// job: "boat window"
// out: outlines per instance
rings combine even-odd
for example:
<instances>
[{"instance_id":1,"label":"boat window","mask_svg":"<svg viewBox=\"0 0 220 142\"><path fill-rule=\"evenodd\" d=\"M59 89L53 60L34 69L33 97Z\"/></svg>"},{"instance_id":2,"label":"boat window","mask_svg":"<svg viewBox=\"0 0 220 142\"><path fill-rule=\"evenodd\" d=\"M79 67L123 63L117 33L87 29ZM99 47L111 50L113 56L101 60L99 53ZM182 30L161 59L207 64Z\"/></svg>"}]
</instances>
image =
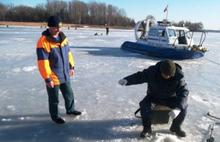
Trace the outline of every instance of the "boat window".
<instances>
[{"instance_id":1,"label":"boat window","mask_svg":"<svg viewBox=\"0 0 220 142\"><path fill-rule=\"evenodd\" d=\"M186 32L186 37L189 39L191 39L192 35L193 37L192 32Z\"/></svg>"},{"instance_id":2,"label":"boat window","mask_svg":"<svg viewBox=\"0 0 220 142\"><path fill-rule=\"evenodd\" d=\"M160 38L161 37L165 37L165 30L160 30L158 31L159 33Z\"/></svg>"},{"instance_id":3,"label":"boat window","mask_svg":"<svg viewBox=\"0 0 220 142\"><path fill-rule=\"evenodd\" d=\"M174 36L175 38L176 34L174 29L168 29L168 33L169 37L173 37Z\"/></svg>"},{"instance_id":4,"label":"boat window","mask_svg":"<svg viewBox=\"0 0 220 142\"><path fill-rule=\"evenodd\" d=\"M182 30L179 31L179 36L181 37L185 36L185 32Z\"/></svg>"},{"instance_id":5,"label":"boat window","mask_svg":"<svg viewBox=\"0 0 220 142\"><path fill-rule=\"evenodd\" d=\"M150 29L149 34L147 35L152 36L158 36L158 30L154 29Z\"/></svg>"}]
</instances>

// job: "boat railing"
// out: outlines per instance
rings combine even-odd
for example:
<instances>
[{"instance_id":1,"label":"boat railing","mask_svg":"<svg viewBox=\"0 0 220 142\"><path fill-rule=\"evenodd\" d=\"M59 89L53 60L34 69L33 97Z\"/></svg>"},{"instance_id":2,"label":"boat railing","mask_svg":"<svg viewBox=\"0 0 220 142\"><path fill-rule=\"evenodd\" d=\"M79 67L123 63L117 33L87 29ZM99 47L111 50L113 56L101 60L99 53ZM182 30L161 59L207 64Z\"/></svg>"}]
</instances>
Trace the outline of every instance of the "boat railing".
<instances>
[{"instance_id":1,"label":"boat railing","mask_svg":"<svg viewBox=\"0 0 220 142\"><path fill-rule=\"evenodd\" d=\"M192 49L190 50L197 51L206 52L209 50L207 48L203 47L203 44L206 38L206 32L202 30L201 31L188 31L192 33L191 35L191 39L192 39L195 32L199 33L200 32L201 34L198 44L195 44L190 47Z\"/></svg>"},{"instance_id":2,"label":"boat railing","mask_svg":"<svg viewBox=\"0 0 220 142\"><path fill-rule=\"evenodd\" d=\"M190 37L190 41L188 47L190 47L191 46L194 34L194 32L189 31L187 32L186 33L187 36L188 34L192 35ZM190 34L190 33L191 33L192 34Z\"/></svg>"},{"instance_id":3,"label":"boat railing","mask_svg":"<svg viewBox=\"0 0 220 142\"><path fill-rule=\"evenodd\" d=\"M202 47L204 42L206 38L206 32L204 31L189 31L185 33L185 36L189 35L188 38L190 39L189 42L186 47L187 47L187 49L198 51L200 51L204 52L208 51L206 48ZM193 37L195 32L201 32L201 34L198 44L193 44ZM180 44L176 44L176 40L177 42L179 37L176 37L172 45L174 48L178 48Z\"/></svg>"},{"instance_id":4,"label":"boat railing","mask_svg":"<svg viewBox=\"0 0 220 142\"><path fill-rule=\"evenodd\" d=\"M175 47L176 42L178 38L179 37L176 37L172 45L173 46Z\"/></svg>"},{"instance_id":5,"label":"boat railing","mask_svg":"<svg viewBox=\"0 0 220 142\"><path fill-rule=\"evenodd\" d=\"M178 36L179 37L175 37L173 44L170 44L175 48L180 47L185 46L183 47L188 47L189 48L191 44L192 41L191 40L189 45L187 44L185 44L181 43L183 44L180 43L176 44L177 41L180 42L178 41L180 37Z\"/></svg>"},{"instance_id":6,"label":"boat railing","mask_svg":"<svg viewBox=\"0 0 220 142\"><path fill-rule=\"evenodd\" d=\"M196 46L201 47L202 47L204 42L206 38L206 32L204 31L189 31L185 34L190 33L192 33L189 35L191 35L190 39L192 40L195 32L201 32L201 34L199 42ZM191 41L190 44L188 45L191 45Z\"/></svg>"},{"instance_id":7,"label":"boat railing","mask_svg":"<svg viewBox=\"0 0 220 142\"><path fill-rule=\"evenodd\" d=\"M202 47L203 44L206 38L206 32L204 30L201 35L199 46Z\"/></svg>"}]
</instances>

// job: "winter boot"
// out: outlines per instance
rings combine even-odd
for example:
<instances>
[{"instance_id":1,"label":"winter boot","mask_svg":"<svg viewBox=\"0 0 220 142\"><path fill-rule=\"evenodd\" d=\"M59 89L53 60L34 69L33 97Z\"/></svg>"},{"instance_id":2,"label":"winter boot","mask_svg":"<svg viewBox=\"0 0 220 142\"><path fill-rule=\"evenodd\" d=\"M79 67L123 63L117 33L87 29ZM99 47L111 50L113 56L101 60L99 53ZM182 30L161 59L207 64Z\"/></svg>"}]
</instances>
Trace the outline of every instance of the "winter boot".
<instances>
[{"instance_id":1,"label":"winter boot","mask_svg":"<svg viewBox=\"0 0 220 142\"><path fill-rule=\"evenodd\" d=\"M176 134L174 135L177 135L179 137L186 137L186 133L182 130L181 129L180 127L174 127L173 124L170 128L170 131L174 133Z\"/></svg>"},{"instance_id":2,"label":"winter boot","mask_svg":"<svg viewBox=\"0 0 220 142\"><path fill-rule=\"evenodd\" d=\"M76 110L73 111L65 113L68 115L81 115L81 112Z\"/></svg>"},{"instance_id":3,"label":"winter boot","mask_svg":"<svg viewBox=\"0 0 220 142\"><path fill-rule=\"evenodd\" d=\"M53 121L58 124L64 124L65 122L65 120L63 118L59 117L55 118L52 118Z\"/></svg>"},{"instance_id":4,"label":"winter boot","mask_svg":"<svg viewBox=\"0 0 220 142\"><path fill-rule=\"evenodd\" d=\"M147 127L145 126L144 125L143 130L140 134L141 139L142 138L145 138L147 134L148 135L151 135L152 134L152 130L151 127Z\"/></svg>"}]
</instances>

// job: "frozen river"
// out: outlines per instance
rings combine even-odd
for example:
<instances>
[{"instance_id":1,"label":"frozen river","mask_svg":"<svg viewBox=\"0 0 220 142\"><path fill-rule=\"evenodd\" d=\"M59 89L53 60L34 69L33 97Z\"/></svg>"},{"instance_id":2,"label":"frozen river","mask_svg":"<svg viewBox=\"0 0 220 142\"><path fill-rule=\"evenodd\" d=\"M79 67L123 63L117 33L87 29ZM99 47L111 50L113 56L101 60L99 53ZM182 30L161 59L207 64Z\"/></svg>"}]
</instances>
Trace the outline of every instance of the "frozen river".
<instances>
[{"instance_id":1,"label":"frozen river","mask_svg":"<svg viewBox=\"0 0 220 142\"><path fill-rule=\"evenodd\" d=\"M57 125L51 122L48 112L48 106L46 90L44 83L39 74L36 64L36 43L41 34L44 29L36 27L0 27L0 113L0 142L45 142L49 141L58 142L95 141L121 141L125 142L130 141L134 142L139 141L149 141L139 139L139 134L142 129L140 120L135 118L133 114L135 110L139 107L138 104L145 95L147 84L125 87L118 85L118 80L128 75L143 69L158 62L160 59L145 56L133 53L126 52L120 49L120 46L125 40L134 41L134 34L132 30L117 30L110 29L110 35L106 36L104 29L91 29L85 28L74 30L63 29L69 40L72 47L71 49L74 55L76 64L75 69L75 77L71 80L75 95L77 109L82 110L84 115L74 118L65 116L65 109L62 97L60 97L60 113L66 118L67 123L63 125ZM215 142L220 141L220 128L219 121L209 118L204 115L208 112L220 116L220 53L220 34L208 33L207 38L204 44L209 50L203 58L192 60L177 61L183 68L190 93L188 114L183 126L187 133L187 137L180 140L190 142L197 142L204 141L209 125L217 122L214 131ZM168 125L163 126L153 126L153 130L169 129ZM159 141L158 137L153 141ZM93 34L98 32L99 36ZM163 134L165 136L170 134Z\"/></svg>"}]
</instances>

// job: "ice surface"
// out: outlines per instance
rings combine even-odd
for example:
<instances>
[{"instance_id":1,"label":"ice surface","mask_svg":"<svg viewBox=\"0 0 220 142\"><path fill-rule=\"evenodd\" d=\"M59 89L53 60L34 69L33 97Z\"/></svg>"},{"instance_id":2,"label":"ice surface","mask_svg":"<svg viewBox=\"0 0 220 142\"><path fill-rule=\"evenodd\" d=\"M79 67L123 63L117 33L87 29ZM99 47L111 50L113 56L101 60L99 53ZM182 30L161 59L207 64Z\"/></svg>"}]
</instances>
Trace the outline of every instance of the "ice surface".
<instances>
[{"instance_id":1,"label":"ice surface","mask_svg":"<svg viewBox=\"0 0 220 142\"><path fill-rule=\"evenodd\" d=\"M154 131L158 132L158 136L154 137L153 140L147 139L143 140L139 138L139 134L142 129L141 121L135 118L133 114L135 110L139 107L138 104L145 95L147 84L126 87L118 85L118 80L130 74L143 69L158 62L159 59L128 52L121 50L120 46L125 40L134 41L134 34L132 30L110 29L110 34L106 37L104 29L97 29L81 28L68 30L63 29L69 39L75 59L76 64L75 71L75 77L71 79L72 86L74 90L76 102L76 108L84 112L81 117L70 117L65 115L65 109L62 96L60 99L60 113L66 119L67 123L63 125L57 125L51 122L48 112L48 108L47 95L44 83L39 74L36 64L36 42L44 29L37 27L33 28L27 27L0 27L0 99L0 142L46 142L50 141L57 142L96 141L130 142L143 141L158 141L179 141L194 142L205 141L209 125L218 121L205 116L208 111L219 116L220 112L220 94L219 96L220 88L220 47L220 34L208 33L205 45L210 51L202 58L194 60L175 61L182 65L188 87L190 91L188 115L183 125L183 129L187 132L187 137L180 139L168 133L169 125L159 126L153 126ZM219 127L219 123L215 125L214 136L216 141L220 141ZM97 32L100 36L93 36Z\"/></svg>"}]
</instances>

